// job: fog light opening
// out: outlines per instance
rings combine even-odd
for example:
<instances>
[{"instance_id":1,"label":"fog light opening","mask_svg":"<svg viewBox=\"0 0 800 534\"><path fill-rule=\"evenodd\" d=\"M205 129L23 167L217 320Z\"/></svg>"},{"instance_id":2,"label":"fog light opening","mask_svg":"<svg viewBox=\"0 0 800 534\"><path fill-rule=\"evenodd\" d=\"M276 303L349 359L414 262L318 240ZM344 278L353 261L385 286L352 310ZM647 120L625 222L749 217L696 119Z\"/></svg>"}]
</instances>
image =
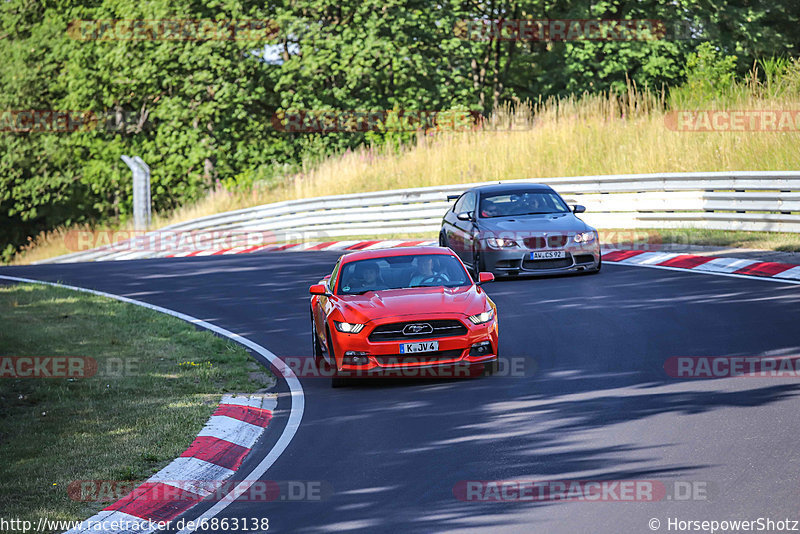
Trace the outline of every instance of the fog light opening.
<instances>
[{"instance_id":1,"label":"fog light opening","mask_svg":"<svg viewBox=\"0 0 800 534\"><path fill-rule=\"evenodd\" d=\"M347 351L344 353L343 362L344 364L353 365L365 365L369 363L368 352L356 351Z\"/></svg>"},{"instance_id":2,"label":"fog light opening","mask_svg":"<svg viewBox=\"0 0 800 534\"><path fill-rule=\"evenodd\" d=\"M470 351L469 355L472 357L478 357L488 355L492 353L492 347L490 341L481 341L483 342L476 343L472 345Z\"/></svg>"}]
</instances>

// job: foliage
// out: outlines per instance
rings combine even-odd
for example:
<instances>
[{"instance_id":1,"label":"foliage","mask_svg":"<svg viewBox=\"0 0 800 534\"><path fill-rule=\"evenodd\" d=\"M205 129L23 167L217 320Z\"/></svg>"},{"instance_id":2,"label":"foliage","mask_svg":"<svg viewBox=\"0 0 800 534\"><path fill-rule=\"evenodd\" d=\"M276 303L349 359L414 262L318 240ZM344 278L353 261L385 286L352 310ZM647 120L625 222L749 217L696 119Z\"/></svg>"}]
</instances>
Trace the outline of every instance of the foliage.
<instances>
[{"instance_id":1,"label":"foliage","mask_svg":"<svg viewBox=\"0 0 800 534\"><path fill-rule=\"evenodd\" d=\"M154 209L163 214L197 200L220 183L228 190L245 190L304 168L329 156L367 145L400 147L417 140L417 132L399 131L387 124L373 132L329 133L287 133L273 127L272 120L278 112L310 110L378 111L399 110L469 110L487 115L505 105L581 93L626 92L629 83L659 91L687 80L702 87L700 94L710 95L732 81L732 75L746 76L756 60L772 58L751 80L758 85L792 72L789 59L800 55L800 9L795 0L777 0L759 3L745 0L643 0L637 3L620 0L444 0L435 6L420 0L366 0L354 3L325 0L280 0L268 3L255 0L154 0L136 4L120 0L7 0L0 3L0 113L9 110L71 110L95 112L102 127L69 133L0 131L0 249L5 260L39 232L76 224L124 225L131 215L131 177L120 155L139 155L151 166ZM485 23L503 19L656 19L664 22L667 32L659 39L566 41L471 39L462 32L468 21ZM275 21L280 31L249 40L99 40L75 38L68 30L73 20L206 19Z\"/></svg>"}]
</instances>

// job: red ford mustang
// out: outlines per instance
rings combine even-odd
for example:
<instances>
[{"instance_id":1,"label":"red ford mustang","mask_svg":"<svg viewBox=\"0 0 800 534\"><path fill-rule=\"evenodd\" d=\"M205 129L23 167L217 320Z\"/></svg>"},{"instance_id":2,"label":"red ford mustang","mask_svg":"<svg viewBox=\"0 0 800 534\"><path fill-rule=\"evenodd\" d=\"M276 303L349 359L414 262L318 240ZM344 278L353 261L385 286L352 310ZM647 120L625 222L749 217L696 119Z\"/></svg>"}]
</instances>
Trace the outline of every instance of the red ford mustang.
<instances>
[{"instance_id":1,"label":"red ford mustang","mask_svg":"<svg viewBox=\"0 0 800 534\"><path fill-rule=\"evenodd\" d=\"M422 371L432 368L436 370L479 364L490 372L496 370L498 349L498 325L495 305L479 285L494 279L492 273L479 273L478 282L474 282L460 260L450 249L435 247L409 247L405 248L356 252L342 256L333 268L332 274L310 288L313 352L319 364L325 359L332 370L332 385L336 387L344 384L348 377L371 375L398 376L415 376L414 370L420 371L418 376L426 376Z\"/></svg>"}]
</instances>

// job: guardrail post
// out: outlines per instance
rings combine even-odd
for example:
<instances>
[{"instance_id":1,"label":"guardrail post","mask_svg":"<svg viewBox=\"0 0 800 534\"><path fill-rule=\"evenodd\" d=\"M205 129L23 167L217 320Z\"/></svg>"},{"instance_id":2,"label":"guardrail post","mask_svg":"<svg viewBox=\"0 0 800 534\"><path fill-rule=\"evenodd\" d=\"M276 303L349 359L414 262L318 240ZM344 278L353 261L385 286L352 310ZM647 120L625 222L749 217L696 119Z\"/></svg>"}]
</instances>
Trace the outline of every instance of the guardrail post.
<instances>
[{"instance_id":1,"label":"guardrail post","mask_svg":"<svg viewBox=\"0 0 800 534\"><path fill-rule=\"evenodd\" d=\"M146 230L150 224L151 220L151 205L150 168L138 155L132 158L126 155L122 155L121 158L132 171L133 179L133 198L134 226L136 230Z\"/></svg>"}]
</instances>

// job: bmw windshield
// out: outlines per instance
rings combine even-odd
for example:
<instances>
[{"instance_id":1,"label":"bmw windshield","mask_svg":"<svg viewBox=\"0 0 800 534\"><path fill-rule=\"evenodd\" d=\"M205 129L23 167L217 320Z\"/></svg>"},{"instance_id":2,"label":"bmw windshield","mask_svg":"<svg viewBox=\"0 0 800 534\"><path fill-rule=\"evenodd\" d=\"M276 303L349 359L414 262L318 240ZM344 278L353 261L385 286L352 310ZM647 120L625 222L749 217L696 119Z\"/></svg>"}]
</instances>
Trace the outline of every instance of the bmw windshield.
<instances>
[{"instance_id":1,"label":"bmw windshield","mask_svg":"<svg viewBox=\"0 0 800 534\"><path fill-rule=\"evenodd\" d=\"M471 285L472 281L459 260L455 256L440 254L423 254L369 259L345 263L342 268L337 294L342 295L362 294L371 291L425 287L458 287Z\"/></svg>"},{"instance_id":2,"label":"bmw windshield","mask_svg":"<svg viewBox=\"0 0 800 534\"><path fill-rule=\"evenodd\" d=\"M532 215L537 214L568 213L569 209L559 195L551 191L529 190L518 190L514 191L505 191L494 193L482 193L479 208L480 217L486 218Z\"/></svg>"}]
</instances>

